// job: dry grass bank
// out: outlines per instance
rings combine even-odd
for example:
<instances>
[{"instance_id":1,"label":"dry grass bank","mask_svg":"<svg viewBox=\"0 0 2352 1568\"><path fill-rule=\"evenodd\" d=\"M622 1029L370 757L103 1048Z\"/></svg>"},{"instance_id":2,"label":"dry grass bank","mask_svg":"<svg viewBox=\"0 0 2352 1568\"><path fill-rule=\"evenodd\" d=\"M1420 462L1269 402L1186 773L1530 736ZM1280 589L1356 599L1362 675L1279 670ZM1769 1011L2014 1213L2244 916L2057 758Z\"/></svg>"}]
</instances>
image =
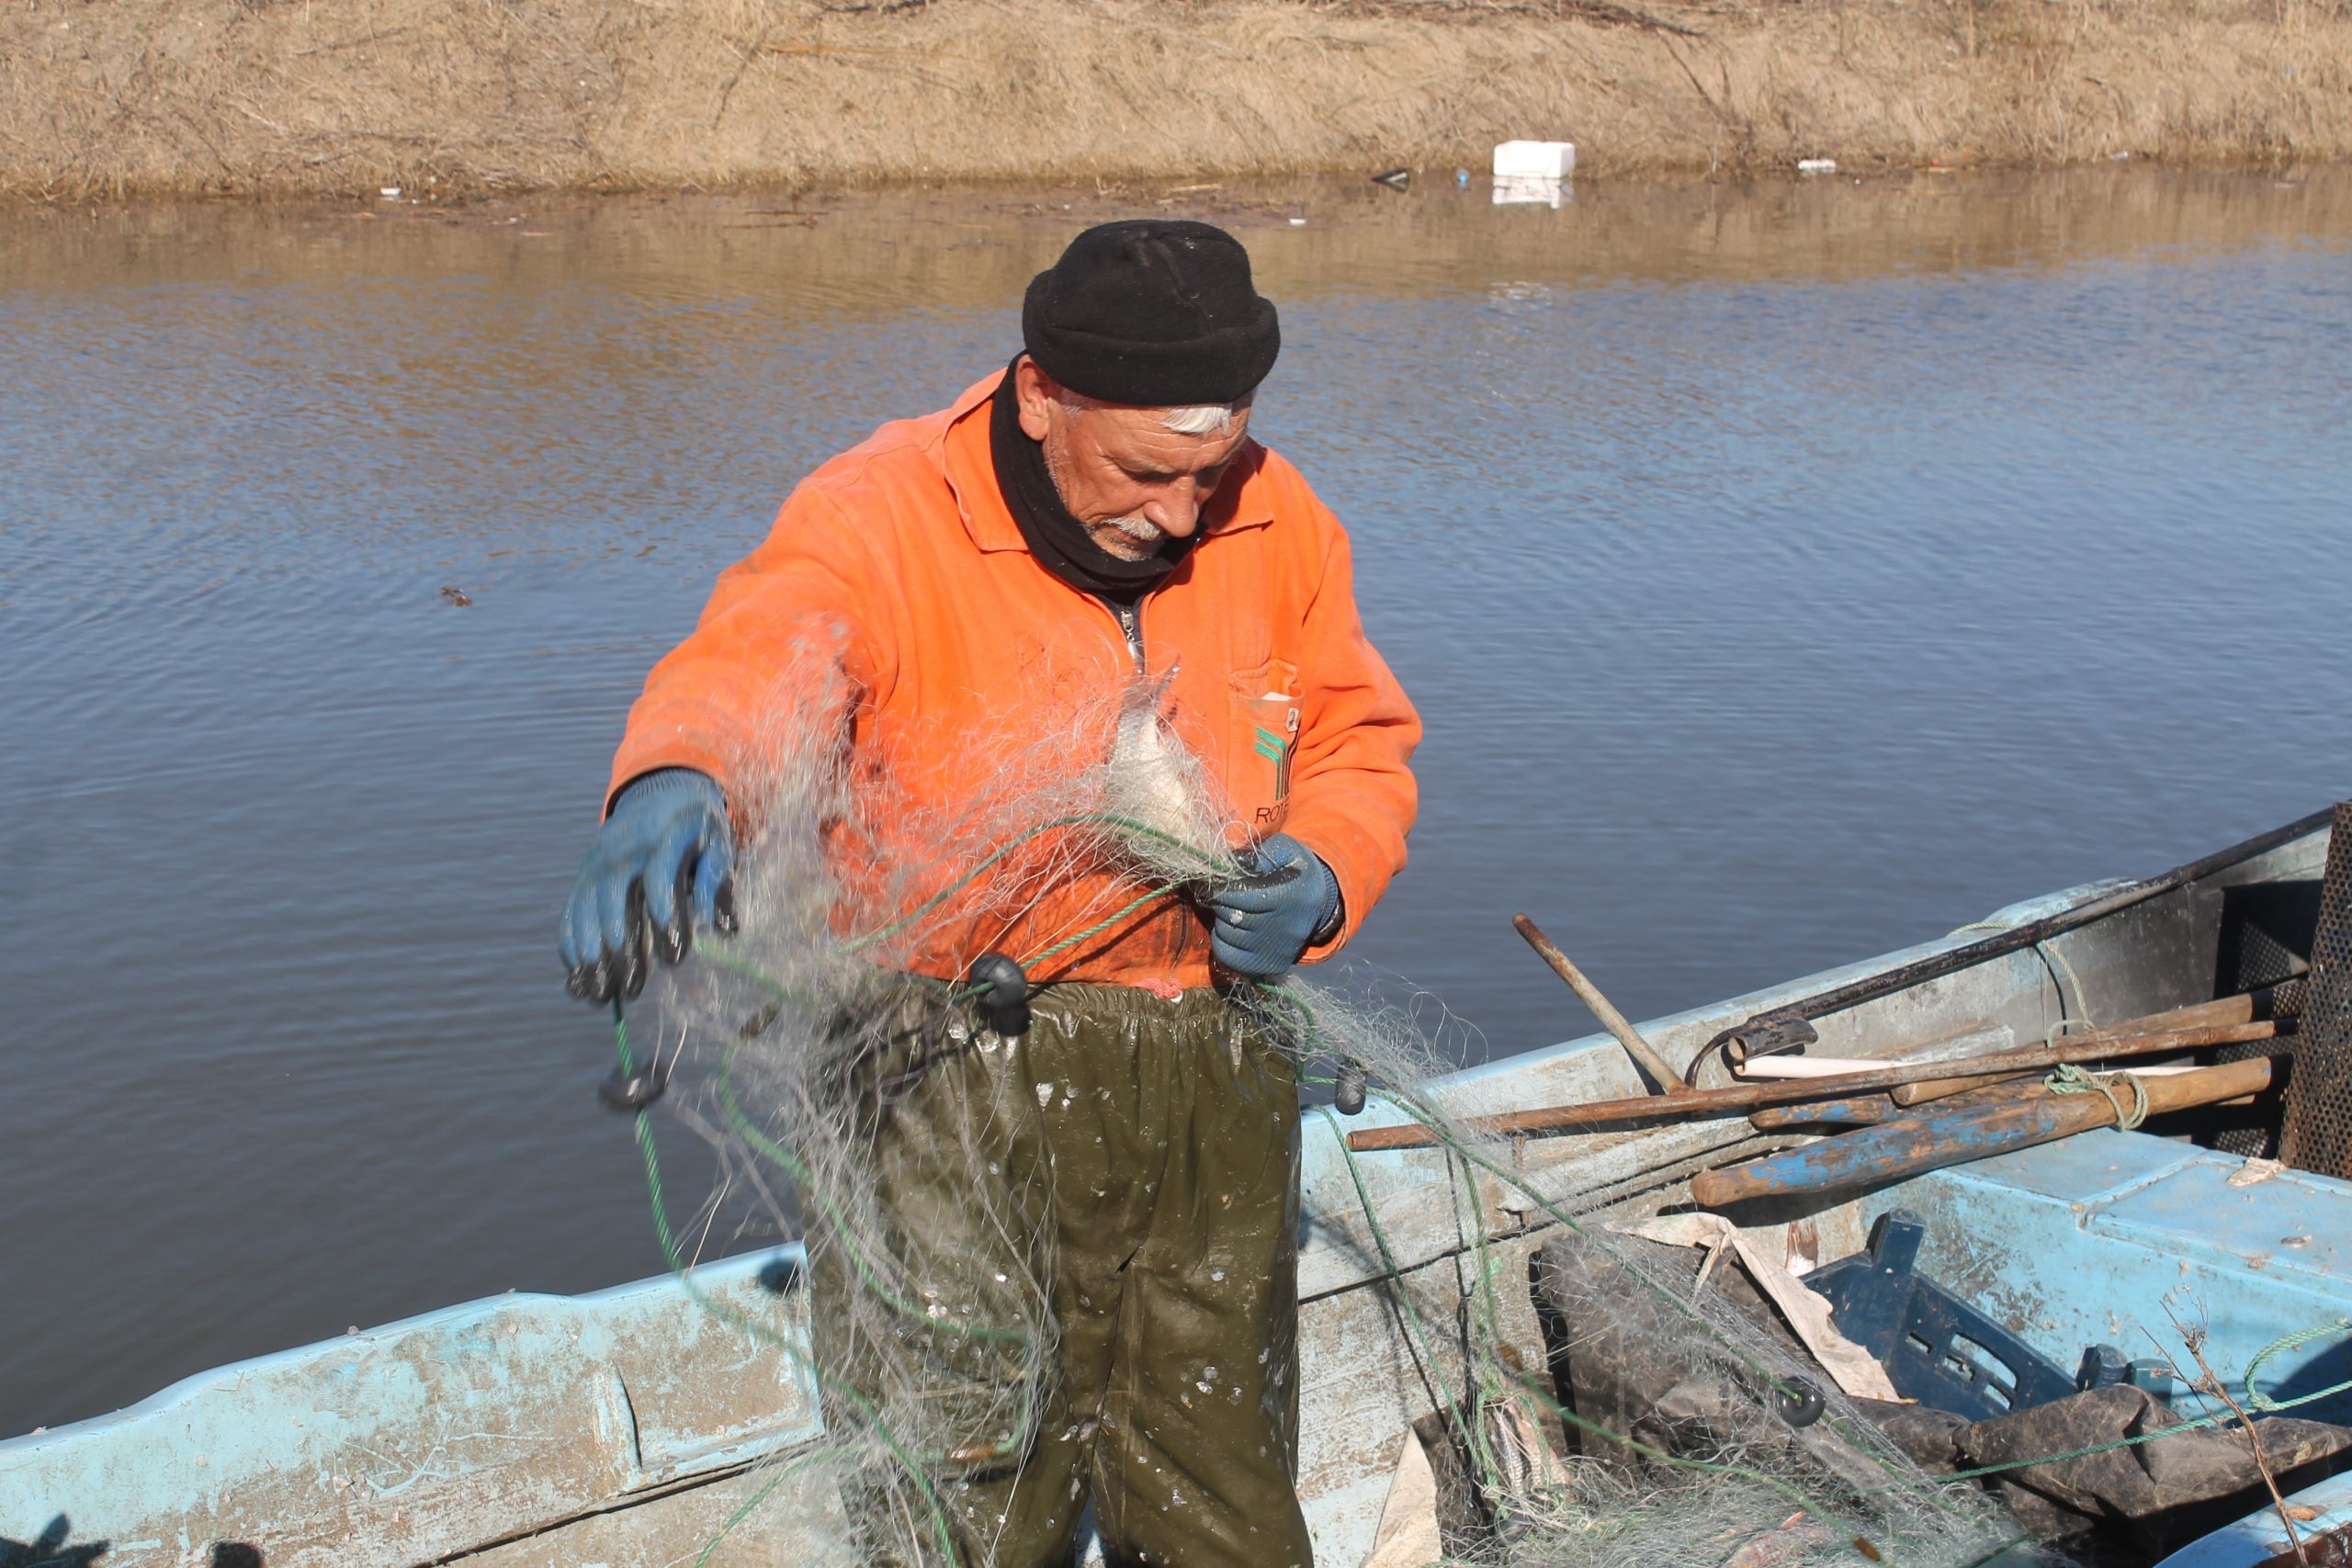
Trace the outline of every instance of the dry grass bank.
<instances>
[{"instance_id":1,"label":"dry grass bank","mask_svg":"<svg viewBox=\"0 0 2352 1568\"><path fill-rule=\"evenodd\" d=\"M1490 141L1511 134L1573 139L1593 172L1765 167L1820 154L1859 164L2085 162L2120 152L2179 162L2352 157L2352 0L6 0L0 11L0 189L47 197L207 191L274 194L576 186L693 189L724 185L1207 175L1482 163Z\"/></svg>"}]
</instances>

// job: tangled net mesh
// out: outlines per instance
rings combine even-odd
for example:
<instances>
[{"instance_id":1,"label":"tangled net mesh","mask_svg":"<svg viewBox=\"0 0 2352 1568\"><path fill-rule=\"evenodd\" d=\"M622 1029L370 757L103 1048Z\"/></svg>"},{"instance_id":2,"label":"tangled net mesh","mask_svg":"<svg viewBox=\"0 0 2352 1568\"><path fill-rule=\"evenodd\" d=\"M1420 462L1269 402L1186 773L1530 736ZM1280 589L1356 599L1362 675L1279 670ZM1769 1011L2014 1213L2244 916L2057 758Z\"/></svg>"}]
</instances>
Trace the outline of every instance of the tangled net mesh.
<instances>
[{"instance_id":1,"label":"tangled net mesh","mask_svg":"<svg viewBox=\"0 0 2352 1568\"><path fill-rule=\"evenodd\" d=\"M1340 1139L1364 1228L1390 1280L1395 1323L1433 1413L1414 1425L1437 1472L1440 1553L1375 1560L1385 1568L1425 1561L1494 1568L1657 1568L1663 1563L1751 1568L1886 1562L1936 1565L2054 1562L1987 1494L1930 1475L1836 1385L1736 1268L1630 1232L1657 1208L1657 1195L1582 1205L1524 1180L1510 1143L1475 1130L1416 1079L1383 1077L1387 1099L1434 1133L1464 1245L1451 1269L1402 1267L1385 1235L1385 1201ZM1538 1240L1490 1235L1486 1183L1515 1195ZM1324 1012L1374 1052L1399 1015L1357 1016L1346 1003L1325 1003ZM1541 1368L1530 1365L1523 1308L1532 1303Z\"/></svg>"},{"instance_id":2,"label":"tangled net mesh","mask_svg":"<svg viewBox=\"0 0 2352 1568\"><path fill-rule=\"evenodd\" d=\"M851 1518L850 1539L774 1540L797 1562L992 1562L989 1529L961 1500L974 1474L1017 1462L1036 1427L1057 1347L1037 1214L1006 1199L988 1117L941 1120L917 1152L876 1136L876 1104L924 1072L986 1070L1003 1040L978 1021L973 984L959 979L984 953L1006 950L1041 984L1102 941L1244 870L1242 831L1150 680L1091 701L1020 705L1022 733L959 737L957 787L907 790L859 769L842 744L843 692L803 669L779 683L758 753L737 770L760 784L735 877L741 933L703 942L658 994L670 1107L718 1150L722 1177L694 1219L674 1229L663 1212L653 1135L638 1117L664 1247L693 1291L685 1234L718 1241L802 1237L820 1288L836 1292L838 1327L814 1347L697 1292L708 1308L807 1368L823 1393L826 1438L788 1456L701 1554L759 1536L761 1510L783 1487L835 1486ZM1652 1409L1602 1408L1528 1365L1528 1257L1487 1236L1478 1181L1517 1182L1509 1150L1469 1132L1422 1086L1453 1065L1459 1025L1426 1000L1341 992L1295 977L1231 994L1290 1055L1309 1094L1362 1073L1391 1104L1435 1129L1468 1242L1447 1270L1403 1269L1390 1253L1378 1183L1347 1156L1362 1211L1353 1219L1384 1262L1393 1321L1426 1404L1419 1431L1439 1479L1442 1539L1425 1561L1530 1568L1685 1563L1751 1568L1884 1562L1950 1567L1991 1561L2019 1534L1983 1494L1937 1483L1832 1389L1822 1419L1799 1429L1772 1412L1818 1377L1766 1323L1717 1291L1694 1302L1688 1253L1612 1234L1557 1199L1525 1189L1533 1216L1560 1239L1539 1270L1556 1356L1642 1357L1673 1394ZM933 1245L924 1204L954 1194L953 1249Z\"/></svg>"},{"instance_id":3,"label":"tangled net mesh","mask_svg":"<svg viewBox=\"0 0 2352 1568\"><path fill-rule=\"evenodd\" d=\"M1504 1384L1510 1419L1486 1425L1501 1430L1545 1416L1566 1425L1574 1452L1565 1460L1511 1463L1513 1450L1475 1467L1482 1494L1498 1517L1487 1543L1461 1553L1460 1561L1558 1568L1689 1562L1749 1567L1885 1562L1952 1565L1985 1562L2019 1545L2023 1532L1984 1494L1928 1476L1810 1361L1728 1263L1708 1282L1691 1252L1588 1225L1555 1236L1536 1266L1565 1388ZM1508 1368L1510 1351L1497 1341L1492 1359Z\"/></svg>"}]
</instances>

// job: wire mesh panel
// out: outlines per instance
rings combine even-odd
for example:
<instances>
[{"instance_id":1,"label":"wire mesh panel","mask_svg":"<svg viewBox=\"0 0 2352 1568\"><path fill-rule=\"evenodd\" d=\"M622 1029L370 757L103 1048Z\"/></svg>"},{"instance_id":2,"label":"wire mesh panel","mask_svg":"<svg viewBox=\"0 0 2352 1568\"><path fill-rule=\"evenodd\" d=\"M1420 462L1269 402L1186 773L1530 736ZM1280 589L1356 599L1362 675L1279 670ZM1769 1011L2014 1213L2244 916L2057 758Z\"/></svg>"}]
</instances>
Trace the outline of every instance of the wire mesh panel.
<instances>
[{"instance_id":1,"label":"wire mesh panel","mask_svg":"<svg viewBox=\"0 0 2352 1568\"><path fill-rule=\"evenodd\" d=\"M2246 1157L2278 1157L2283 1094L2258 1096L2255 1106L2236 1109L2212 1108L2207 1114L2214 1118L2213 1145L2218 1151ZM2234 989L2255 993L2269 987L2267 1015L2283 1022L2300 1016L2307 984L2303 975L2283 979L2242 978ZM2221 1047L2211 1057L2216 1066L2278 1053L2281 1041L2260 1040ZM2301 955L2266 935L2261 942L2273 953L2255 974L2282 974L2301 964Z\"/></svg>"},{"instance_id":2,"label":"wire mesh panel","mask_svg":"<svg viewBox=\"0 0 2352 1568\"><path fill-rule=\"evenodd\" d=\"M2352 801L2335 807L2311 967L2305 978L2292 1075L2287 1089L2280 1156L2296 1167L2338 1177L2352 1177Z\"/></svg>"}]
</instances>

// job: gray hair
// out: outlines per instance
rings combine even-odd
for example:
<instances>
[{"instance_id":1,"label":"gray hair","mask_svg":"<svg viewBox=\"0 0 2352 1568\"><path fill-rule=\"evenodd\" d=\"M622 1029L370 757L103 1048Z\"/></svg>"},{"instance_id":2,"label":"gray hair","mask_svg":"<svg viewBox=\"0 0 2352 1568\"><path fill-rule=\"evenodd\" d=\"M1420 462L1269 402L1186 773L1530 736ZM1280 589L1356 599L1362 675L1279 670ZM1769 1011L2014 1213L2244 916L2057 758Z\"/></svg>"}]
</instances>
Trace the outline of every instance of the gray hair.
<instances>
[{"instance_id":1,"label":"gray hair","mask_svg":"<svg viewBox=\"0 0 2352 1568\"><path fill-rule=\"evenodd\" d=\"M1170 407L1159 411L1163 428L1174 434L1191 436L1230 434L1237 410L1234 404L1204 404ZM1102 408L1106 404L1064 387L1057 389L1057 398L1065 408L1074 413Z\"/></svg>"}]
</instances>

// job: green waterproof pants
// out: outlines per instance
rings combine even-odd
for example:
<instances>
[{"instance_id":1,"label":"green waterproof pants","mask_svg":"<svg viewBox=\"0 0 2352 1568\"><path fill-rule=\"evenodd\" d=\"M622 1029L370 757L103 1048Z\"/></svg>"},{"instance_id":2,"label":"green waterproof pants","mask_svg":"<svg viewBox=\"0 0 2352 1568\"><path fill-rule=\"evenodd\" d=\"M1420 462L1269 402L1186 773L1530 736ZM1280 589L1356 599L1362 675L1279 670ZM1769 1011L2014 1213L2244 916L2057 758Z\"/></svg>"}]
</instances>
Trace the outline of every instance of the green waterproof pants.
<instances>
[{"instance_id":1,"label":"green waterproof pants","mask_svg":"<svg viewBox=\"0 0 2352 1568\"><path fill-rule=\"evenodd\" d=\"M1062 984L1039 994L1026 1034L1010 1040L978 1028L963 1010L905 1008L903 1026L871 1032L844 1084L843 1111L873 1186L856 1241L821 1224L809 1235L817 1359L829 1378L828 1427L860 1440L842 1498L866 1562L975 1568L1062 1568L1090 1500L1111 1562L1207 1568L1308 1568L1312 1551L1295 1492L1298 1103L1294 1066L1254 1021L1213 990L1166 1001L1140 990Z\"/></svg>"}]
</instances>

